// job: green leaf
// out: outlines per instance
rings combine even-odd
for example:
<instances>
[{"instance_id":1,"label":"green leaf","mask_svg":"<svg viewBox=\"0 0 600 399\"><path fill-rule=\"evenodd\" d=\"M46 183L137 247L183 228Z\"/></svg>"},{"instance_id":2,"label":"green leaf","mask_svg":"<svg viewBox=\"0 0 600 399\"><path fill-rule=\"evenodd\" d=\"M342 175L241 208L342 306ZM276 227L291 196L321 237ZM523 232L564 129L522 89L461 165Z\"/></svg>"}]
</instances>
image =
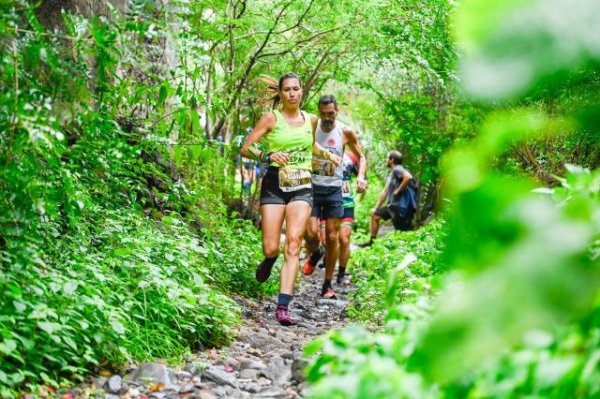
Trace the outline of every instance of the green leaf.
<instances>
[{"instance_id":1,"label":"green leaf","mask_svg":"<svg viewBox=\"0 0 600 399\"><path fill-rule=\"evenodd\" d=\"M120 335L122 335L125 333L125 329L123 325L120 321L116 320L113 320L110 322L112 330L116 333Z\"/></svg>"},{"instance_id":2,"label":"green leaf","mask_svg":"<svg viewBox=\"0 0 600 399\"><path fill-rule=\"evenodd\" d=\"M0 353L2 353L6 355L10 355L17 347L17 342L13 340L9 339L6 339L2 342L0 342Z\"/></svg>"}]
</instances>

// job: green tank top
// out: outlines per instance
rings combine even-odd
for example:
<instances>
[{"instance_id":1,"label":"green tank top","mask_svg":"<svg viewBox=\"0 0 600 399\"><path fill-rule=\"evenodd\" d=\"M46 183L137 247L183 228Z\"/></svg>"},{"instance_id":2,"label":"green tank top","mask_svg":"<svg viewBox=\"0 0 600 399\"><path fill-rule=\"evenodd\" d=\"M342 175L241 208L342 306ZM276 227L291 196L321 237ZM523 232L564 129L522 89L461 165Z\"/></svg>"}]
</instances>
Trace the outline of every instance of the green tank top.
<instances>
[{"instance_id":1,"label":"green tank top","mask_svg":"<svg viewBox=\"0 0 600 399\"><path fill-rule=\"evenodd\" d=\"M274 113L276 117L276 124L273 130L266 135L268 146L268 151L275 152L283 151L289 153L290 157L289 167L305 170L312 170L312 126L309 115L301 111L305 121L303 125L298 127L290 126L279 110L275 110ZM272 162L271 166L279 166Z\"/></svg>"}]
</instances>

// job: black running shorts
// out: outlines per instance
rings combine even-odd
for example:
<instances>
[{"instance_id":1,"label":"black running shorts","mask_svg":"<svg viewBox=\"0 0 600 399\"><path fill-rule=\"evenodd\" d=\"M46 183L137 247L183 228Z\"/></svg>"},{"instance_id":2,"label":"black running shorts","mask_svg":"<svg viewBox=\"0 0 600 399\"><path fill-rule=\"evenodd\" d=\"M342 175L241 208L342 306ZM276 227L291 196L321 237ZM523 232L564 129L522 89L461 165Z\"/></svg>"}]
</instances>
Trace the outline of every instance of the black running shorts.
<instances>
[{"instance_id":1,"label":"black running shorts","mask_svg":"<svg viewBox=\"0 0 600 399\"><path fill-rule=\"evenodd\" d=\"M342 218L344 214L344 210L342 200L342 187L324 190L319 188L314 191L314 205L310 216L325 220L331 218Z\"/></svg>"},{"instance_id":2,"label":"black running shorts","mask_svg":"<svg viewBox=\"0 0 600 399\"><path fill-rule=\"evenodd\" d=\"M285 192L280 189L279 184L279 168L275 167L269 167L263 179L261 187L260 205L266 205L270 204L285 205L295 201L306 201L312 208L313 202L313 194L312 189L302 189L290 192Z\"/></svg>"}]
</instances>

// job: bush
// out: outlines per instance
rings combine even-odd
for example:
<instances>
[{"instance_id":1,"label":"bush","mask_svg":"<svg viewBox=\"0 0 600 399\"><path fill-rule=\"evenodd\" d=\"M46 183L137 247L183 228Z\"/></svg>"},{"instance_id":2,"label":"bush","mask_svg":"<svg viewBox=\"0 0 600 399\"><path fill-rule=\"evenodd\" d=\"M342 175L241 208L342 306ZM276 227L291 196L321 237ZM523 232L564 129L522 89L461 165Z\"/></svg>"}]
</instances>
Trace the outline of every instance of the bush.
<instances>
[{"instance_id":1,"label":"bush","mask_svg":"<svg viewBox=\"0 0 600 399\"><path fill-rule=\"evenodd\" d=\"M80 230L79 234L55 239L51 250L43 251L38 243L31 243L27 252L32 255L33 264L25 264L11 252L4 253L4 261L12 267L3 269L0 280L2 330L0 379L5 386L14 387L25 381L55 384L62 374L80 374L98 365L117 365L131 359L142 360L156 358L180 358L193 348L224 344L233 337L232 329L239 320L239 308L229 299L210 286L206 258L209 252L189 230L183 222L175 217L166 218L159 224L132 212L98 209L97 225L88 225L88 231Z\"/></svg>"}]
</instances>

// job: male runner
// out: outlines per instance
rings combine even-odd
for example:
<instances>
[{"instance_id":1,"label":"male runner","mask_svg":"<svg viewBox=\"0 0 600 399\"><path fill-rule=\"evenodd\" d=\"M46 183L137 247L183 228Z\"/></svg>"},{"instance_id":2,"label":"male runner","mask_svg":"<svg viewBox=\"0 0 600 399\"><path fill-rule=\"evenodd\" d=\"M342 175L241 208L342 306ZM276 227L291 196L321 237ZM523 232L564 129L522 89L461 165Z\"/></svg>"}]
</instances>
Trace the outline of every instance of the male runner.
<instances>
[{"instance_id":1,"label":"male runner","mask_svg":"<svg viewBox=\"0 0 600 399\"><path fill-rule=\"evenodd\" d=\"M350 243L353 221L354 223L354 211L355 203L353 189L351 183L352 175L358 175L358 165L359 161L352 152L346 151L344 154L342 163L344 168L343 171L343 186L342 184L344 214L341 223L339 237L339 260L338 273L336 281L338 285L342 284L346 273L346 269L350 255Z\"/></svg>"},{"instance_id":2,"label":"male runner","mask_svg":"<svg viewBox=\"0 0 600 399\"><path fill-rule=\"evenodd\" d=\"M319 244L319 218L325 219L325 264L326 268L325 279L321 292L322 298L334 298L335 294L332 288L331 283L339 253L339 233L340 223L344 213L342 201L343 168L341 164L337 166L326 159L313 156L313 175L312 180L314 196L312 213L306 230L305 239L312 254L305 261L302 271L307 276L314 272L317 262L323 255L323 250ZM318 107L320 119L317 124L315 135L315 141L328 151L340 157L343 155L346 144L359 160L359 168L357 180L357 191L362 192L366 186L365 175L367 164L353 129L337 121L338 107L335 97L331 95L326 95L320 98Z\"/></svg>"}]
</instances>

